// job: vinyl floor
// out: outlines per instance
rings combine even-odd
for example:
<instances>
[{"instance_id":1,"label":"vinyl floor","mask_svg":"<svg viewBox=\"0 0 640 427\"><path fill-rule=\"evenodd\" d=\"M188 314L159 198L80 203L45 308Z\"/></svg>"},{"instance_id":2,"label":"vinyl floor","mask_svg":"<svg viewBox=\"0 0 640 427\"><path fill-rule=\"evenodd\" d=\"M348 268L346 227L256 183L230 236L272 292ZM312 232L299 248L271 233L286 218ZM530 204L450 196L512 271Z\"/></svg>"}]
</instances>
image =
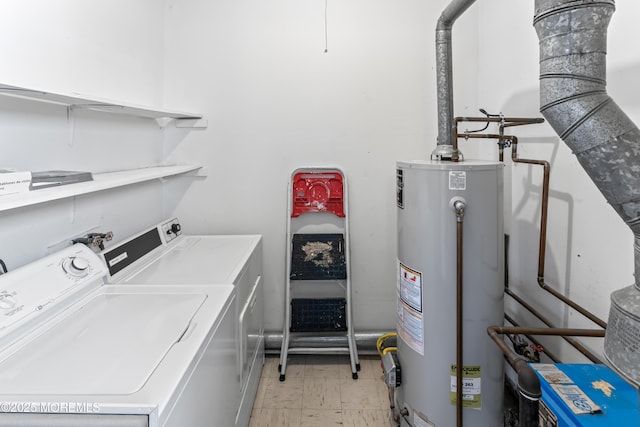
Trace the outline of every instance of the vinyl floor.
<instances>
[{"instance_id":1,"label":"vinyl floor","mask_svg":"<svg viewBox=\"0 0 640 427\"><path fill-rule=\"evenodd\" d=\"M379 356L359 356L361 368L358 379L353 381L348 356L336 355L290 355L287 365L286 378L285 382L280 382L278 368L279 360L278 356L268 356L265 363L256 398L251 415L250 427L328 427L335 426L358 427L389 427L388 415L389 401L387 389L383 381Z\"/></svg>"}]
</instances>

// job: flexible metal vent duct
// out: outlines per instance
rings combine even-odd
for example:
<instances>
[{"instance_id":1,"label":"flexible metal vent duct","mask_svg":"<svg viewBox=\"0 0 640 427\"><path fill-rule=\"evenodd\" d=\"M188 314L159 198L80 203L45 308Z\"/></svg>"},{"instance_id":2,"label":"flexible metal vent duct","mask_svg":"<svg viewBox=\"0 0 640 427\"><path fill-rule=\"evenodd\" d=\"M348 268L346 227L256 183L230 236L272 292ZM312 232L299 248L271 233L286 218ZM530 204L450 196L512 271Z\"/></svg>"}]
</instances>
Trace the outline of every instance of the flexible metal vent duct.
<instances>
[{"instance_id":1,"label":"flexible metal vent duct","mask_svg":"<svg viewBox=\"0 0 640 427\"><path fill-rule=\"evenodd\" d=\"M636 126L606 93L606 31L615 6L613 0L536 0L534 24L540 40L540 86L541 112L557 133L573 151L580 163L610 204L630 227L635 234L635 285L612 293L611 308L605 342L605 356L622 373L635 383L640 383L640 337L634 332L639 328L640 314L640 132Z\"/></svg>"},{"instance_id":2,"label":"flexible metal vent duct","mask_svg":"<svg viewBox=\"0 0 640 427\"><path fill-rule=\"evenodd\" d=\"M635 285L640 291L640 132L636 126L606 93L606 32L614 7L614 0L592 1L536 0L534 24L540 40L540 84L541 112L557 133L573 151L583 167L611 205L635 233Z\"/></svg>"}]
</instances>

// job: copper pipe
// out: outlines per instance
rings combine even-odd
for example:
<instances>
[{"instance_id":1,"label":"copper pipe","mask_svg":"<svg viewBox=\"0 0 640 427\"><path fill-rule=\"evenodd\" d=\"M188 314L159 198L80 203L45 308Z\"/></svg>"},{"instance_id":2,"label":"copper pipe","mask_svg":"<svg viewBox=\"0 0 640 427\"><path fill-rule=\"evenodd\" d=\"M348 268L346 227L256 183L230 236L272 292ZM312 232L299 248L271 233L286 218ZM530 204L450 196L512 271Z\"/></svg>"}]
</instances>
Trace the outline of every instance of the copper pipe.
<instances>
[{"instance_id":1,"label":"copper pipe","mask_svg":"<svg viewBox=\"0 0 640 427\"><path fill-rule=\"evenodd\" d=\"M498 117L466 117L463 116L454 118L454 124L456 125L461 122L495 122L497 123L504 122L503 127L508 127L524 125L543 123L545 119L541 118L520 118Z\"/></svg>"},{"instance_id":2,"label":"copper pipe","mask_svg":"<svg viewBox=\"0 0 640 427\"><path fill-rule=\"evenodd\" d=\"M577 311L602 328L606 329L608 323L604 321L591 313L579 305L562 294L558 292L552 288L544 281L544 277L538 277L538 285L543 289L554 296L573 308Z\"/></svg>"},{"instance_id":3,"label":"copper pipe","mask_svg":"<svg viewBox=\"0 0 640 427\"><path fill-rule=\"evenodd\" d=\"M556 357L553 353L549 352L537 339L530 335L525 335L525 337L535 345L543 348L543 353L555 363L559 363L560 359ZM515 327L519 327L520 326L515 320L505 313L504 318Z\"/></svg>"},{"instance_id":4,"label":"copper pipe","mask_svg":"<svg viewBox=\"0 0 640 427\"><path fill-rule=\"evenodd\" d=\"M467 134L457 134L458 138L473 139L499 139L502 137L498 134L485 134L473 133L469 133Z\"/></svg>"},{"instance_id":5,"label":"copper pipe","mask_svg":"<svg viewBox=\"0 0 640 427\"><path fill-rule=\"evenodd\" d=\"M456 326L456 411L457 427L462 427L463 423L463 392L462 388L463 378L463 283L463 220L466 204L462 199L455 200L454 198L452 205L455 211L456 219L456 236L457 240L456 249Z\"/></svg>"},{"instance_id":6,"label":"copper pipe","mask_svg":"<svg viewBox=\"0 0 640 427\"><path fill-rule=\"evenodd\" d=\"M503 130L504 127L536 123L541 123L543 119L506 118L502 119L490 117L486 118L476 117L456 117L454 120L457 133L457 123L462 121L473 122L500 122L503 120L507 123L501 123L499 129L499 134L483 134L473 133L457 134L458 138L473 139L499 139L499 151L500 161L503 161L503 153L504 141L511 141L512 153L511 158L514 163L521 163L542 166L544 170L543 175L543 185L540 227L539 248L537 282L540 287L599 326L606 329L607 323L574 301L552 288L544 281L546 250L546 236L548 217L549 189L550 185L550 166L549 162L542 160L536 160L519 158L517 153L518 139L515 135L504 135ZM457 152L457 145L453 150Z\"/></svg>"},{"instance_id":7,"label":"copper pipe","mask_svg":"<svg viewBox=\"0 0 640 427\"><path fill-rule=\"evenodd\" d=\"M518 327L490 326L487 330L490 336L494 333L497 334L528 334L532 335L555 336L597 337L605 337L605 330L596 329L598 330L590 329L566 328L540 328Z\"/></svg>"},{"instance_id":8,"label":"copper pipe","mask_svg":"<svg viewBox=\"0 0 640 427\"><path fill-rule=\"evenodd\" d=\"M519 415L518 417L520 426L525 427L537 427L539 422L539 401L542 396L540 380L535 372L524 357L517 354L508 347L500 335L495 326L491 326L487 328L487 332L491 338L500 349L511 366L517 374L517 384Z\"/></svg>"},{"instance_id":9,"label":"copper pipe","mask_svg":"<svg viewBox=\"0 0 640 427\"><path fill-rule=\"evenodd\" d=\"M542 201L541 212L539 245L538 268L538 283L542 288L592 321L602 327L606 329L606 323L567 297L559 293L547 285L544 280L546 247L546 235L548 216L548 209L550 178L550 166L549 162L542 160L523 159L518 157L517 153L518 141L517 137L513 136L503 136L504 139L509 138L512 145L512 161L515 163L529 164L543 166L544 171L543 178ZM551 328L556 328L549 320L525 301L505 286L505 293L510 296L541 321ZM567 336L562 338L590 360L595 363L602 363L602 361L577 341Z\"/></svg>"},{"instance_id":10,"label":"copper pipe","mask_svg":"<svg viewBox=\"0 0 640 427\"><path fill-rule=\"evenodd\" d=\"M505 334L543 335L548 336L558 336L565 337L570 336L593 337L604 337L605 331L601 330L576 329L566 328L537 328L515 327L491 326L487 328L487 333L498 346L514 369L519 361L524 360L524 357L518 355L511 349L507 345L499 336Z\"/></svg>"},{"instance_id":11,"label":"copper pipe","mask_svg":"<svg viewBox=\"0 0 640 427\"><path fill-rule=\"evenodd\" d=\"M540 226L539 251L538 264L538 273L537 282L540 287L574 309L587 318L606 330L607 323L564 295L551 288L544 280L545 268L546 236L547 228L548 210L550 179L550 166L549 162L542 160L535 160L518 158L517 151L518 142L517 137L513 136L511 140L512 146L512 161L515 163L522 163L543 166L544 170L543 180L542 199Z\"/></svg>"},{"instance_id":12,"label":"copper pipe","mask_svg":"<svg viewBox=\"0 0 640 427\"><path fill-rule=\"evenodd\" d=\"M548 213L549 190L550 184L550 166L549 162L542 160L535 160L518 158L517 154L518 140L515 136L511 139L512 145L512 153L511 158L514 163L519 163L537 165L543 166L544 170L543 175L542 204L541 208L540 231L539 246L538 269L538 278L544 276L546 244L546 236Z\"/></svg>"},{"instance_id":13,"label":"copper pipe","mask_svg":"<svg viewBox=\"0 0 640 427\"><path fill-rule=\"evenodd\" d=\"M508 118L509 122L503 124L502 127L511 127L523 125L544 123L544 119L542 118L535 118L529 119L525 118L523 119L509 119Z\"/></svg>"},{"instance_id":14,"label":"copper pipe","mask_svg":"<svg viewBox=\"0 0 640 427\"><path fill-rule=\"evenodd\" d=\"M524 300L508 288L505 288L505 294L510 296L542 322L550 328L554 329L558 329L553 323ZM601 360L580 343L572 338L563 336L562 338L582 354L594 363L602 364Z\"/></svg>"},{"instance_id":15,"label":"copper pipe","mask_svg":"<svg viewBox=\"0 0 640 427\"><path fill-rule=\"evenodd\" d=\"M544 279L546 250L546 233L547 229L550 177L550 166L549 162L542 160L523 159L518 157L517 150L518 138L513 135L504 135L504 128L528 124L541 123L544 119L490 117L456 117L454 121L455 131L458 137L467 139L471 138L498 139L500 161L504 160L503 153L505 142L511 142L512 152L512 162L543 166L543 181L539 244L538 271L537 283L543 289L599 326L606 329L607 323L586 309L562 294L556 291L547 284ZM458 122L500 122L498 134L488 134L470 133L458 134ZM505 286L505 292L511 296L544 323L553 328L552 323L521 298L511 292ZM589 351L577 341L567 337L562 337L571 345L592 361L596 363L602 363L599 358ZM458 153L456 144L454 148L454 153Z\"/></svg>"},{"instance_id":16,"label":"copper pipe","mask_svg":"<svg viewBox=\"0 0 640 427\"><path fill-rule=\"evenodd\" d=\"M494 330L495 326L491 326L487 329L487 333L496 344L500 348L508 362L513 366L513 363L518 360L525 360L525 358L519 355L504 342L504 340L499 337L500 334Z\"/></svg>"},{"instance_id":17,"label":"copper pipe","mask_svg":"<svg viewBox=\"0 0 640 427\"><path fill-rule=\"evenodd\" d=\"M499 148L499 161L502 162L504 161L504 142L510 140L508 139L512 137L498 134L491 134L469 133L462 134L457 134L457 138L474 139L497 139L499 140L498 144Z\"/></svg>"},{"instance_id":18,"label":"copper pipe","mask_svg":"<svg viewBox=\"0 0 640 427\"><path fill-rule=\"evenodd\" d=\"M470 136L475 134L468 132L461 134L458 133L458 123L463 122L469 122L500 123L501 134L502 132L502 128L541 123L544 122L544 118L511 118L500 116L487 116L483 117L455 117L453 125L453 134L457 136L453 138L452 145L452 161L459 162L458 138L462 137L469 138L501 139L501 135L486 134L481 136ZM500 161L503 161L502 150L503 146L501 145L500 154L501 152Z\"/></svg>"}]
</instances>

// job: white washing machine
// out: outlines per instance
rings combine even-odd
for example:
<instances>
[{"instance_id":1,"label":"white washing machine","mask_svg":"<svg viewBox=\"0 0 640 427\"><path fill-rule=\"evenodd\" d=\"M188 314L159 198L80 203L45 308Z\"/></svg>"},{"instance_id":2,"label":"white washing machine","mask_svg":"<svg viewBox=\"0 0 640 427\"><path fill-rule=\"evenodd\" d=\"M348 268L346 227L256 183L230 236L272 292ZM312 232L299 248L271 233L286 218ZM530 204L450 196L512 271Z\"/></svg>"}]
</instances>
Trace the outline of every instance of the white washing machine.
<instances>
[{"instance_id":1,"label":"white washing machine","mask_svg":"<svg viewBox=\"0 0 640 427\"><path fill-rule=\"evenodd\" d=\"M233 414L227 409L233 404L232 397L220 391L220 385L235 380L234 287L105 285L107 271L99 257L85 246L78 244L0 276L0 426L107 426L168 427L233 425Z\"/></svg>"},{"instance_id":2,"label":"white washing machine","mask_svg":"<svg viewBox=\"0 0 640 427\"><path fill-rule=\"evenodd\" d=\"M226 392L234 396L235 402L233 407L236 421L228 426L247 427L257 391L264 361L264 346L262 264L262 240L260 235L185 235L178 220L174 218L142 232L101 253L109 272L110 283L148 285L180 285L233 286L236 299L234 311L236 322L236 379L223 387Z\"/></svg>"}]
</instances>

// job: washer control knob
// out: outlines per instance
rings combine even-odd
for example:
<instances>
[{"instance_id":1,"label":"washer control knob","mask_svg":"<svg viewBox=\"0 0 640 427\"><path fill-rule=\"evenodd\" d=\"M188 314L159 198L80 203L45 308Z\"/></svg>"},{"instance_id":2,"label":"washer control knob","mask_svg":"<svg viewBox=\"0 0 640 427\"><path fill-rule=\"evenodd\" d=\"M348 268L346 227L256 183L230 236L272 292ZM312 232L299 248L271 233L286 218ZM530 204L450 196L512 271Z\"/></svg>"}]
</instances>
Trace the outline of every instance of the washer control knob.
<instances>
[{"instance_id":1,"label":"washer control knob","mask_svg":"<svg viewBox=\"0 0 640 427\"><path fill-rule=\"evenodd\" d=\"M16 303L13 299L11 295L4 293L0 293L0 309L7 310L14 309L12 308L16 307Z\"/></svg>"},{"instance_id":2,"label":"washer control knob","mask_svg":"<svg viewBox=\"0 0 640 427\"><path fill-rule=\"evenodd\" d=\"M176 234L176 235L181 231L181 227L179 223L173 223L170 228L167 232L167 234Z\"/></svg>"},{"instance_id":3,"label":"washer control knob","mask_svg":"<svg viewBox=\"0 0 640 427\"><path fill-rule=\"evenodd\" d=\"M84 258L80 257L72 257L67 260L63 263L63 267L66 272L71 275L77 277L83 277L88 274L89 264L88 260Z\"/></svg>"}]
</instances>

